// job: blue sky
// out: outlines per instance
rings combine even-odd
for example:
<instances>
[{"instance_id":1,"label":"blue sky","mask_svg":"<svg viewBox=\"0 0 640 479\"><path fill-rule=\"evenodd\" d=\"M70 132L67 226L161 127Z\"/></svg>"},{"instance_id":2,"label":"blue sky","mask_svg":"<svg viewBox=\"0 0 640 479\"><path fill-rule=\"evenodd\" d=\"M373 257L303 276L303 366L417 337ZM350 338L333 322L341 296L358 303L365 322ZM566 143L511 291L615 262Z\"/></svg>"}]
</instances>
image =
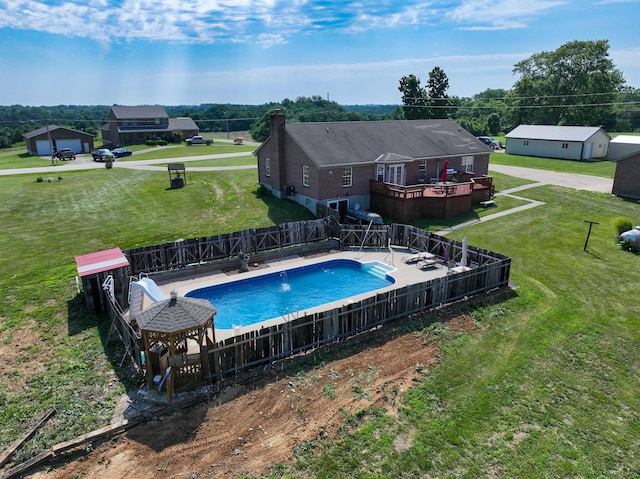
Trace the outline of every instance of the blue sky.
<instances>
[{"instance_id":1,"label":"blue sky","mask_svg":"<svg viewBox=\"0 0 640 479\"><path fill-rule=\"evenodd\" d=\"M470 96L489 88L510 88L517 79L512 73L513 65L535 53L553 50L572 40L609 40L610 55L630 86L640 87L640 0L381 0L377 1L279 0L0 0L0 69L0 105L116 104L125 105L157 104L168 105L212 103L258 104L316 94L343 104L399 104L402 98L397 88L401 77L413 73L426 84L430 70L439 65L449 78L450 96Z\"/></svg>"}]
</instances>

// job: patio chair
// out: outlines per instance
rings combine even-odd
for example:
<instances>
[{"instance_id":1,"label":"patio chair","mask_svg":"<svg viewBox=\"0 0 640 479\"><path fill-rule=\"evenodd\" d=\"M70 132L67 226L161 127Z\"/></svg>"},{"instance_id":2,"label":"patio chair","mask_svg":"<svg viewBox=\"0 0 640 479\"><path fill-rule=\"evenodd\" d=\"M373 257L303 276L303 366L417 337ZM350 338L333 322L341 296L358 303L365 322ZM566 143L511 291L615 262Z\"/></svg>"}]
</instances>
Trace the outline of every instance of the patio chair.
<instances>
[{"instance_id":1,"label":"patio chair","mask_svg":"<svg viewBox=\"0 0 640 479\"><path fill-rule=\"evenodd\" d=\"M404 255L402 258L402 262L409 264L416 263L422 260L427 260L435 258L435 255L427 252L419 252L417 253Z\"/></svg>"}]
</instances>

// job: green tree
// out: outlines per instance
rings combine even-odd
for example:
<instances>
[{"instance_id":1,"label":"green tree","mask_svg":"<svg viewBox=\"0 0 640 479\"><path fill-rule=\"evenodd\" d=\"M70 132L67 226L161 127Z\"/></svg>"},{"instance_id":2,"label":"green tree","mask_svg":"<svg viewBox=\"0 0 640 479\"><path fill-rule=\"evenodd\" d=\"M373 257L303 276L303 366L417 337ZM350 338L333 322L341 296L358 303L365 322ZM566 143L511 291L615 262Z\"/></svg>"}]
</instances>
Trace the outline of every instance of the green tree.
<instances>
[{"instance_id":1,"label":"green tree","mask_svg":"<svg viewBox=\"0 0 640 479\"><path fill-rule=\"evenodd\" d=\"M402 94L402 98L404 118L410 120L427 118L428 116L427 102L428 96L426 90L420 85L420 81L415 75L411 74L408 76L403 76L400 80L399 90Z\"/></svg>"},{"instance_id":2,"label":"green tree","mask_svg":"<svg viewBox=\"0 0 640 479\"><path fill-rule=\"evenodd\" d=\"M491 135L496 135L501 132L501 122L500 115L494 112L490 114L487 118L487 126Z\"/></svg>"},{"instance_id":3,"label":"green tree","mask_svg":"<svg viewBox=\"0 0 640 479\"><path fill-rule=\"evenodd\" d=\"M624 87L618 97L617 114L616 112L617 122L614 131L637 131L640 127L640 89L629 87Z\"/></svg>"},{"instance_id":4,"label":"green tree","mask_svg":"<svg viewBox=\"0 0 640 479\"><path fill-rule=\"evenodd\" d=\"M449 87L449 81L446 74L441 68L436 66L429 74L429 78L427 86L428 106L428 118L448 118L448 108L450 104L448 95L446 93Z\"/></svg>"},{"instance_id":5,"label":"green tree","mask_svg":"<svg viewBox=\"0 0 640 479\"><path fill-rule=\"evenodd\" d=\"M515 65L513 72L521 77L515 83L511 93L514 109L514 123L566 125L603 125L610 128L615 123L614 104L617 94L625 83L622 74L615 66L608 54L609 44L605 39L596 41L574 41L566 43L554 51L537 53Z\"/></svg>"}]
</instances>

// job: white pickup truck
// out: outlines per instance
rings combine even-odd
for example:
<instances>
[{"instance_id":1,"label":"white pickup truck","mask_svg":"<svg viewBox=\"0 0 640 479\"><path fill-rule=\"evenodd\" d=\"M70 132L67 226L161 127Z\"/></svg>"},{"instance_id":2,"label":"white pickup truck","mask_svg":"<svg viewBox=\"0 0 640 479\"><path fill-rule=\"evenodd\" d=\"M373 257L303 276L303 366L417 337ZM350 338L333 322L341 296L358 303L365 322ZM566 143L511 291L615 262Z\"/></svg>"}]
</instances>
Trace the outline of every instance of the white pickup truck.
<instances>
[{"instance_id":1,"label":"white pickup truck","mask_svg":"<svg viewBox=\"0 0 640 479\"><path fill-rule=\"evenodd\" d=\"M192 136L194 137L185 140L187 146L202 144L210 145L213 143L213 139L204 138L201 136Z\"/></svg>"}]
</instances>

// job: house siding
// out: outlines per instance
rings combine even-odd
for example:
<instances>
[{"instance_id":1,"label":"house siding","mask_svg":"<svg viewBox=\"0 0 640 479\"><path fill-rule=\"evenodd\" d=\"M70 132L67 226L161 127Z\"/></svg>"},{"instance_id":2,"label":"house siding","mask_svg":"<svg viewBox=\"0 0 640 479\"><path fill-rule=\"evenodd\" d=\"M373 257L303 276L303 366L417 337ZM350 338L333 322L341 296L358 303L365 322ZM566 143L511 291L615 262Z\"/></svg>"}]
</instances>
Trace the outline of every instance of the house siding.
<instances>
[{"instance_id":1,"label":"house siding","mask_svg":"<svg viewBox=\"0 0 640 479\"><path fill-rule=\"evenodd\" d=\"M27 150L30 155L38 156L37 142L41 141L49 141L50 138L52 142L60 140L79 140L81 145L81 151L76 151L76 153L88 153L94 148L93 135L79 131L54 125L55 126L50 126L50 130L47 133L46 129L41 133L25 139Z\"/></svg>"},{"instance_id":2,"label":"house siding","mask_svg":"<svg viewBox=\"0 0 640 479\"><path fill-rule=\"evenodd\" d=\"M575 133L566 129L574 127L559 127L545 126L546 131L551 132L549 137L530 137L525 135L519 136L523 129L527 132L528 128L520 127L507 135L505 153L517 155L575 160L584 160L592 158L604 158L608 152L610 137L604 130L599 129L588 137L577 138ZM567 138L562 138L563 132L567 134ZM534 132L539 131L534 128ZM573 138L569 137L573 133Z\"/></svg>"},{"instance_id":3,"label":"house siding","mask_svg":"<svg viewBox=\"0 0 640 479\"><path fill-rule=\"evenodd\" d=\"M634 199L640 199L640 151L617 161L616 164L612 193L617 196Z\"/></svg>"}]
</instances>

